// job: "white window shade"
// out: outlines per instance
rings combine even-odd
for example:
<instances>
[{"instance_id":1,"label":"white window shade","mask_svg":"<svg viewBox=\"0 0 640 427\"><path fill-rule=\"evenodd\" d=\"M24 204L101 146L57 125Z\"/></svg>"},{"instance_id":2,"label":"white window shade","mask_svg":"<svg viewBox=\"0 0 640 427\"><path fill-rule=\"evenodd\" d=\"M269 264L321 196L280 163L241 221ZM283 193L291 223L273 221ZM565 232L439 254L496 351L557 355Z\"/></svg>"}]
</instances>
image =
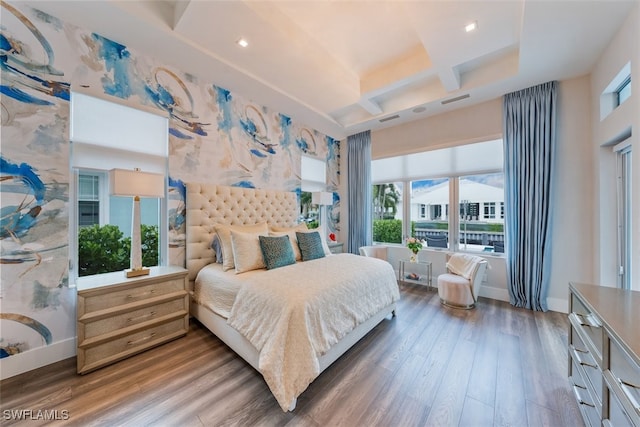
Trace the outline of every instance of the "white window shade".
<instances>
[{"instance_id":1,"label":"white window shade","mask_svg":"<svg viewBox=\"0 0 640 427\"><path fill-rule=\"evenodd\" d=\"M105 170L114 168L131 169L137 168L150 172L165 173L168 147L168 117L133 108L117 103L79 93L72 92L71 105L70 137L72 144L72 167Z\"/></svg>"},{"instance_id":2,"label":"white window shade","mask_svg":"<svg viewBox=\"0 0 640 427\"><path fill-rule=\"evenodd\" d=\"M301 187L302 191L311 192L322 191L326 190L326 164L324 161L314 158L306 156L301 156L301 176L302 180Z\"/></svg>"},{"instance_id":3,"label":"white window shade","mask_svg":"<svg viewBox=\"0 0 640 427\"><path fill-rule=\"evenodd\" d=\"M379 183L437 178L447 176L459 176L503 170L503 144L501 139L465 145L375 160L372 161L372 183Z\"/></svg>"}]
</instances>

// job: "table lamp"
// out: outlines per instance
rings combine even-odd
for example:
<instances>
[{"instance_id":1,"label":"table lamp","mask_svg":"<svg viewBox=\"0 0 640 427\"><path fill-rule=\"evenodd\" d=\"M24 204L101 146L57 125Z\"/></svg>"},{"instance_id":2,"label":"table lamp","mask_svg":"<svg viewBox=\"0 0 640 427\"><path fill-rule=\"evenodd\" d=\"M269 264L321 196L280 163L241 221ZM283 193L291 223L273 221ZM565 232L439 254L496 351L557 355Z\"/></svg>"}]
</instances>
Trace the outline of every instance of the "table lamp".
<instances>
[{"instance_id":1,"label":"table lamp","mask_svg":"<svg viewBox=\"0 0 640 427\"><path fill-rule=\"evenodd\" d=\"M323 236L323 240L327 240L327 229L326 225L327 221L326 214L326 210L325 206L333 205L333 194L329 192L312 192L312 204L319 205L320 213L320 230Z\"/></svg>"},{"instance_id":2,"label":"table lamp","mask_svg":"<svg viewBox=\"0 0 640 427\"><path fill-rule=\"evenodd\" d=\"M165 179L164 175L155 173L143 172L137 167L133 170L117 169L110 170L110 194L116 196L126 196L133 197L131 241L130 270L125 270L126 277L135 277L149 274L149 268L143 268L142 263L141 238L140 209L140 197L159 198L163 198L165 193Z\"/></svg>"}]
</instances>

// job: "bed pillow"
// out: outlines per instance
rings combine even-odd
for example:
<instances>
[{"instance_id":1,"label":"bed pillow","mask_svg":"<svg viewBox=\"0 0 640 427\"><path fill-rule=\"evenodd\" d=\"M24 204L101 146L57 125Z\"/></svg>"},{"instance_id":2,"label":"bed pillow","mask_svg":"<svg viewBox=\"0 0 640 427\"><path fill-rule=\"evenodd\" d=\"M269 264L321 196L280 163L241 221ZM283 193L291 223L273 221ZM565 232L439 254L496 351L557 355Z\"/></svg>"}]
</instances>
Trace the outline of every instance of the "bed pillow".
<instances>
[{"instance_id":1,"label":"bed pillow","mask_svg":"<svg viewBox=\"0 0 640 427\"><path fill-rule=\"evenodd\" d=\"M288 235L285 234L281 236L259 236L259 243L266 268L269 270L288 265L295 264L295 258L292 245Z\"/></svg>"},{"instance_id":2,"label":"bed pillow","mask_svg":"<svg viewBox=\"0 0 640 427\"><path fill-rule=\"evenodd\" d=\"M235 267L231 237L231 230L248 233L268 235L268 226L265 222L252 225L223 225L219 224L214 227L214 229L218 236L222 247L223 264L223 271L227 271Z\"/></svg>"},{"instance_id":3,"label":"bed pillow","mask_svg":"<svg viewBox=\"0 0 640 427\"><path fill-rule=\"evenodd\" d=\"M211 247L214 252L216 256L216 262L220 264L224 263L223 262L222 246L218 237L217 232L213 237Z\"/></svg>"},{"instance_id":4,"label":"bed pillow","mask_svg":"<svg viewBox=\"0 0 640 427\"><path fill-rule=\"evenodd\" d=\"M320 236L321 241L323 250L326 257L327 256L332 255L332 253L329 248L325 238L319 233L318 229L307 229L299 232L308 233L318 233Z\"/></svg>"},{"instance_id":5,"label":"bed pillow","mask_svg":"<svg viewBox=\"0 0 640 427\"><path fill-rule=\"evenodd\" d=\"M301 253L303 262L324 257L326 256L324 251L320 234L316 231L312 232L296 232L296 236Z\"/></svg>"},{"instance_id":6,"label":"bed pillow","mask_svg":"<svg viewBox=\"0 0 640 427\"><path fill-rule=\"evenodd\" d=\"M300 223L295 226L288 227L278 226L273 225L269 227L271 232L275 232L304 231L308 230L307 224L303 222L301 223Z\"/></svg>"},{"instance_id":7,"label":"bed pillow","mask_svg":"<svg viewBox=\"0 0 640 427\"><path fill-rule=\"evenodd\" d=\"M295 260L299 262L302 258L297 239L295 230L288 231L283 231L277 232L271 231L268 236L288 236L291 245L294 253Z\"/></svg>"},{"instance_id":8,"label":"bed pillow","mask_svg":"<svg viewBox=\"0 0 640 427\"><path fill-rule=\"evenodd\" d=\"M265 268L262 252L259 239L260 234L250 233L245 233L233 230L229 231L231 236L233 254L236 274L248 271Z\"/></svg>"}]
</instances>

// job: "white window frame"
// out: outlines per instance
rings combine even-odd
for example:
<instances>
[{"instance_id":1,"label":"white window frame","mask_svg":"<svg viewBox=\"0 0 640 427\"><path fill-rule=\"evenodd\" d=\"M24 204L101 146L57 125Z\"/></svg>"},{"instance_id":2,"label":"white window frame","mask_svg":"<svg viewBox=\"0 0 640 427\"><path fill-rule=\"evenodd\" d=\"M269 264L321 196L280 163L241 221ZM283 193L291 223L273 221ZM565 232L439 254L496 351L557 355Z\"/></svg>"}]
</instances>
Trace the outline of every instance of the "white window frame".
<instances>
[{"instance_id":1,"label":"white window frame","mask_svg":"<svg viewBox=\"0 0 640 427\"><path fill-rule=\"evenodd\" d=\"M421 176L409 174L406 178L392 178L396 176L402 176L402 170L400 174L394 171L394 175L386 175L381 179L372 178L372 185L396 182L403 182L402 206L403 216L402 220L403 236L411 236L411 182L432 179L449 179L449 202L446 206L447 211L449 243L449 250L463 252L459 239L460 214L449 215L449 212L460 213L459 190L459 178L465 176L498 173L504 173L503 158L500 158L500 168L487 166L477 169L469 168L467 164L457 172L445 176L426 174ZM384 167L388 173L391 164L406 165L411 161L410 154L395 158L379 159L387 162ZM464 150L464 146L470 146L474 144L483 144L481 142L453 146L448 149L452 150L452 158L456 160L455 150ZM502 136L491 140L483 141L488 144L500 141L500 148L502 144ZM428 155L431 151L427 151L414 154L422 156ZM438 155L441 156L444 149L439 149ZM496 256L503 256L505 255L492 253ZM425 168L427 172L430 168ZM483 212L478 212L479 216ZM504 219L504 214L501 219Z\"/></svg>"},{"instance_id":2,"label":"white window frame","mask_svg":"<svg viewBox=\"0 0 640 427\"><path fill-rule=\"evenodd\" d=\"M631 234L632 226L632 161L632 148L630 139L626 139L613 147L613 151L616 156L616 227L617 231L616 236L616 255L618 287L629 290L633 289L632 280L632 238Z\"/></svg>"}]
</instances>

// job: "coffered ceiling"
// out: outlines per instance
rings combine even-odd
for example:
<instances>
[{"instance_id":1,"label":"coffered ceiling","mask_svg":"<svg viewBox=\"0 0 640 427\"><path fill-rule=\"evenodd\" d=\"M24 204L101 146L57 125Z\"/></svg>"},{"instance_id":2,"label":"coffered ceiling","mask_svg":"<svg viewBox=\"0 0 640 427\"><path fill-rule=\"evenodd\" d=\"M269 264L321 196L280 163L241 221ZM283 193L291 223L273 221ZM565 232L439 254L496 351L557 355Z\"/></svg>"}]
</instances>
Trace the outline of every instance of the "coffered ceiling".
<instances>
[{"instance_id":1,"label":"coffered ceiling","mask_svg":"<svg viewBox=\"0 0 640 427\"><path fill-rule=\"evenodd\" d=\"M398 0L377 1L307 0L285 1L215 1L193 0L141 1L51 1L23 1L65 21L95 32L239 94L257 103L270 107L338 139L363 130L391 126L495 98L509 92L554 79L562 80L587 74L638 1L545 1L541 0L473 1L416 1ZM466 32L465 26L473 22L478 23L476 31ZM236 42L242 37L249 45L243 49Z\"/></svg>"}]
</instances>

